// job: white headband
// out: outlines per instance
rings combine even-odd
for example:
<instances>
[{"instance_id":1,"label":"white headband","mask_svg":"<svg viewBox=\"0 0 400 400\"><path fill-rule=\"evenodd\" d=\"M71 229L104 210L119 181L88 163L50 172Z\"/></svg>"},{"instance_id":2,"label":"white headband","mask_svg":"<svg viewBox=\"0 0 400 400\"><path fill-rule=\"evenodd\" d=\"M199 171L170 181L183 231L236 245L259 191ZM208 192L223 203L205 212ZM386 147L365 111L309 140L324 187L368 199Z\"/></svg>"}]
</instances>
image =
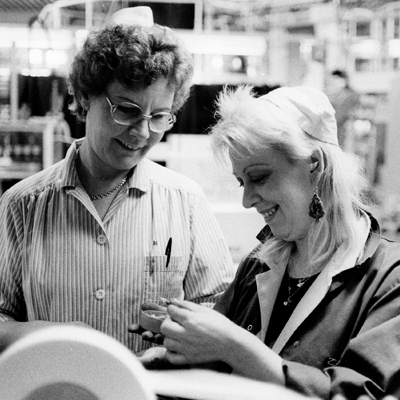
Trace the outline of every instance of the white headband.
<instances>
[{"instance_id":1,"label":"white headband","mask_svg":"<svg viewBox=\"0 0 400 400\"><path fill-rule=\"evenodd\" d=\"M279 108L289 116L293 122L297 124L300 128L308 134L317 139L330 144L338 145L337 130L337 125L335 115L335 111L328 98L325 94L315 88L303 86L296 87L284 87L276 89L259 98L272 103Z\"/></svg>"}]
</instances>

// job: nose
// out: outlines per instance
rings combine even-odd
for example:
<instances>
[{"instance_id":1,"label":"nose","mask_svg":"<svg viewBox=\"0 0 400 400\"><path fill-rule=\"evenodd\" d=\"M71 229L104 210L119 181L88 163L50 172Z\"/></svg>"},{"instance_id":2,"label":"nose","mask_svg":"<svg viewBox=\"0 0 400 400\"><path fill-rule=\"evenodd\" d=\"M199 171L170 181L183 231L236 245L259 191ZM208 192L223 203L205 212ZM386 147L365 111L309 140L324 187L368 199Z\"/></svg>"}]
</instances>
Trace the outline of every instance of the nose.
<instances>
[{"instance_id":1,"label":"nose","mask_svg":"<svg viewBox=\"0 0 400 400\"><path fill-rule=\"evenodd\" d=\"M149 125L149 121L148 121L144 118L139 121L133 125L129 127L129 134L136 137L141 140L149 138L150 134Z\"/></svg>"},{"instance_id":2,"label":"nose","mask_svg":"<svg viewBox=\"0 0 400 400\"><path fill-rule=\"evenodd\" d=\"M243 193L242 202L243 207L248 209L254 207L255 207L259 197L255 192L251 185L244 185L244 189Z\"/></svg>"}]
</instances>

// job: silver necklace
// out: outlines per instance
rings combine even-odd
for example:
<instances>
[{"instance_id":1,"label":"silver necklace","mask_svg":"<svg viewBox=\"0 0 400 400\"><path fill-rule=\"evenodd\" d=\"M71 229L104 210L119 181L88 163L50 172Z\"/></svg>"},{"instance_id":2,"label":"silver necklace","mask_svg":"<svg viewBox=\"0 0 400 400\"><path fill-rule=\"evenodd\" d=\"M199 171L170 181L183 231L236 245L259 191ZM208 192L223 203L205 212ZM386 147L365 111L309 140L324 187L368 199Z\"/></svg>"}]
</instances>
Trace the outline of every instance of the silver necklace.
<instances>
[{"instance_id":1,"label":"silver necklace","mask_svg":"<svg viewBox=\"0 0 400 400\"><path fill-rule=\"evenodd\" d=\"M104 198L110 195L114 192L122 187L127 181L128 176L125 176L122 180L118 185L111 189L107 192L103 194L95 195L89 195L90 199L92 200L96 200ZM79 150L79 147L76 152L76 155L75 160L79 159L78 158Z\"/></svg>"},{"instance_id":2,"label":"silver necklace","mask_svg":"<svg viewBox=\"0 0 400 400\"><path fill-rule=\"evenodd\" d=\"M284 306L290 306L292 301L292 299L301 288L311 277L312 276L305 278L301 278L297 279L297 285L296 283L297 288L292 294L292 289L290 285L290 278L288 275L288 296L286 300L283 303Z\"/></svg>"}]
</instances>

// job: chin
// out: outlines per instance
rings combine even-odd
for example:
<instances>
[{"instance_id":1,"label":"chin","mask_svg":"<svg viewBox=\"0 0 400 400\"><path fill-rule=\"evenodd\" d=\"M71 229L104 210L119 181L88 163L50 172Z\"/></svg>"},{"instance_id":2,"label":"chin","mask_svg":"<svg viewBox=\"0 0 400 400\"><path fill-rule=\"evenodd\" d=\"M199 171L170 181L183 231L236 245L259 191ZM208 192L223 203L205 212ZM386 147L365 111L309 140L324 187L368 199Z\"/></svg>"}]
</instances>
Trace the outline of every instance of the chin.
<instances>
[{"instance_id":1,"label":"chin","mask_svg":"<svg viewBox=\"0 0 400 400\"><path fill-rule=\"evenodd\" d=\"M281 231L283 230L275 229L270 226L271 230L272 233L275 238L280 239L286 241L293 241L296 240L289 235L291 234L285 234L285 233Z\"/></svg>"},{"instance_id":2,"label":"chin","mask_svg":"<svg viewBox=\"0 0 400 400\"><path fill-rule=\"evenodd\" d=\"M140 153L138 153L133 156L120 159L118 164L119 166L119 168L126 169L131 169L141 162L145 157L146 154Z\"/></svg>"}]
</instances>

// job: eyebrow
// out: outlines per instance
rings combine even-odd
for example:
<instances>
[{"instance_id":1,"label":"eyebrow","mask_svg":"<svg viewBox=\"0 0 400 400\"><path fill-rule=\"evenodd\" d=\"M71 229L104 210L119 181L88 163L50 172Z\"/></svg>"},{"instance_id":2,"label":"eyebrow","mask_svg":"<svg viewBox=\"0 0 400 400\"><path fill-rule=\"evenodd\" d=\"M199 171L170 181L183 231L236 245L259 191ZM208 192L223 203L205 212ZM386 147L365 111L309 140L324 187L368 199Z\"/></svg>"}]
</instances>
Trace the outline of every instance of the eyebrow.
<instances>
[{"instance_id":1,"label":"eyebrow","mask_svg":"<svg viewBox=\"0 0 400 400\"><path fill-rule=\"evenodd\" d=\"M122 96L117 100L112 100L110 99L113 104L113 105L117 105L123 103L127 103L135 105L142 109L142 106L139 104L135 102L130 99L126 98ZM158 108L150 114L152 115L163 112L171 113L172 109L173 108L164 107L160 107L162 108ZM105 91L105 94L110 98L110 95L108 91ZM117 97L119 97L119 95L114 95ZM121 98L123 99L125 100L121 100Z\"/></svg>"},{"instance_id":2,"label":"eyebrow","mask_svg":"<svg viewBox=\"0 0 400 400\"><path fill-rule=\"evenodd\" d=\"M128 103L136 105L140 107L140 105L130 99L126 98L123 96L111 94L111 96L117 98L117 100L113 100L113 103L116 104L124 103ZM110 97L110 93L106 91L105 92L108 97Z\"/></svg>"},{"instance_id":3,"label":"eyebrow","mask_svg":"<svg viewBox=\"0 0 400 400\"><path fill-rule=\"evenodd\" d=\"M264 164L253 164L246 167L243 171L244 173L248 173L246 171L251 168L258 167L263 167L270 168L271 166L272 165L268 164L262 163Z\"/></svg>"}]
</instances>

